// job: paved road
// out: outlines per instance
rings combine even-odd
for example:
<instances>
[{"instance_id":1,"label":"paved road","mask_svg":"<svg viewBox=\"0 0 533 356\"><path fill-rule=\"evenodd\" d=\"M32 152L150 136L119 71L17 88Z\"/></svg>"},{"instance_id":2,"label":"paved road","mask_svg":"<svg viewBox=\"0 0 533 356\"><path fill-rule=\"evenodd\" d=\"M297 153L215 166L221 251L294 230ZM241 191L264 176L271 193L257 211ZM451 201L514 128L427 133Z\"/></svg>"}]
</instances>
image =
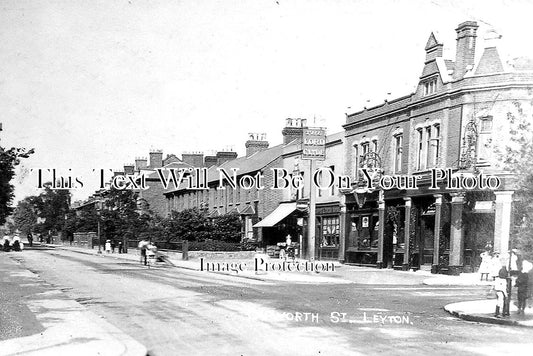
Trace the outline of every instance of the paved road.
<instances>
[{"instance_id":1,"label":"paved road","mask_svg":"<svg viewBox=\"0 0 533 356\"><path fill-rule=\"evenodd\" d=\"M486 287L465 287L376 284L300 284L280 282L265 282L217 274L165 267L147 268L132 262L51 249L26 251L16 257L25 267L37 273L46 281L87 306L91 310L146 345L152 355L425 355L433 354L444 355L481 355L530 354L533 347L530 329L472 323L454 318L443 310L442 306L451 302L486 298Z\"/></svg>"}]
</instances>

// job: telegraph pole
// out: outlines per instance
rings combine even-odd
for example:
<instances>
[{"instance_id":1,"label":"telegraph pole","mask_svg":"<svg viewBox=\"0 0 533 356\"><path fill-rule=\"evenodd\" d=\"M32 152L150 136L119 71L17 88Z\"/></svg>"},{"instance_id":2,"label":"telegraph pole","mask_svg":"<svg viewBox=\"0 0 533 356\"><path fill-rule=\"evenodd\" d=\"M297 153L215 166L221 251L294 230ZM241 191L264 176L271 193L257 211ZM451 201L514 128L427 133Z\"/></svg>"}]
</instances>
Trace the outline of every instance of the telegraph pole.
<instances>
[{"instance_id":1,"label":"telegraph pole","mask_svg":"<svg viewBox=\"0 0 533 356\"><path fill-rule=\"evenodd\" d=\"M309 255L308 259L313 262L315 258L316 228L316 188L313 181L314 167L314 161L312 158L309 165L310 169L309 175L310 189L309 209L308 236L308 247Z\"/></svg>"}]
</instances>

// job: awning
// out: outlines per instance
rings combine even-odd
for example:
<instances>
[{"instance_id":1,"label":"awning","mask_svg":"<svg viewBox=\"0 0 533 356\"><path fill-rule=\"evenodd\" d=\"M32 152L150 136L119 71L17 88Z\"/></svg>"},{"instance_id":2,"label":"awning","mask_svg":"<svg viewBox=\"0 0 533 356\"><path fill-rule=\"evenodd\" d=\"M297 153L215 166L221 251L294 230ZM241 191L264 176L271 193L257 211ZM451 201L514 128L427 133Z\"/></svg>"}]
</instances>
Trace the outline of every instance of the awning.
<instances>
[{"instance_id":1,"label":"awning","mask_svg":"<svg viewBox=\"0 0 533 356\"><path fill-rule=\"evenodd\" d=\"M270 214L265 218L252 227L271 227L275 225L296 210L296 202L290 203L282 203Z\"/></svg>"}]
</instances>

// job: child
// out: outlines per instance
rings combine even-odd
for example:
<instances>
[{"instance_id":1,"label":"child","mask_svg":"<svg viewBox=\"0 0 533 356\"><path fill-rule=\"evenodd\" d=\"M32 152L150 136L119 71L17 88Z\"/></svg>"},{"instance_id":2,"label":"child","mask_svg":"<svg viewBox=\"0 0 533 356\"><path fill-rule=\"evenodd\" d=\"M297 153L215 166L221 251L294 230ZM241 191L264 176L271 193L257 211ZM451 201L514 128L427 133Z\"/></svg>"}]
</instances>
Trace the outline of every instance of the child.
<instances>
[{"instance_id":1,"label":"child","mask_svg":"<svg viewBox=\"0 0 533 356\"><path fill-rule=\"evenodd\" d=\"M107 254L111 253L111 244L110 240L107 240L105 244L105 249L106 253L109 253Z\"/></svg>"},{"instance_id":2,"label":"child","mask_svg":"<svg viewBox=\"0 0 533 356\"><path fill-rule=\"evenodd\" d=\"M528 274L524 272L520 272L517 277L515 285L517 288L518 310L517 314L524 314L524 310L526 305L526 300L528 296Z\"/></svg>"}]
</instances>

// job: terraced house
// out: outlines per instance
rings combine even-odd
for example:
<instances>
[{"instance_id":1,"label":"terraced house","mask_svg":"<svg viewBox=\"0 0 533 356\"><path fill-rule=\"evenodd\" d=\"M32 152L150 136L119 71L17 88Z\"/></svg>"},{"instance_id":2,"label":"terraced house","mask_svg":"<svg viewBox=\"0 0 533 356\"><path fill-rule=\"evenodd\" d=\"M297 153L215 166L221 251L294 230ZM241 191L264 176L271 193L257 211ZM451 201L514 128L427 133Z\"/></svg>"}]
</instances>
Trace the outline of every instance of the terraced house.
<instances>
[{"instance_id":1,"label":"terraced house","mask_svg":"<svg viewBox=\"0 0 533 356\"><path fill-rule=\"evenodd\" d=\"M490 242L496 251L508 251L513 191L513 176L503 169L499 153L503 152L516 117L530 117L533 94L533 62L522 57L507 61L498 51L499 36L492 32L483 33L483 49L478 43L478 23L468 20L457 27L456 56L454 61L443 58L443 46L432 32L425 47L426 56L415 92L348 115L345 126L345 173L358 182L350 189L345 189L341 217L346 222L346 229L342 233L346 243L339 255L344 262L374 265L379 267L416 268L455 273L472 266L479 250ZM480 178L492 177L487 190L487 180L480 182ZM372 179L368 180L362 168L366 168ZM450 179L453 172L456 179Z\"/></svg>"}]
</instances>

